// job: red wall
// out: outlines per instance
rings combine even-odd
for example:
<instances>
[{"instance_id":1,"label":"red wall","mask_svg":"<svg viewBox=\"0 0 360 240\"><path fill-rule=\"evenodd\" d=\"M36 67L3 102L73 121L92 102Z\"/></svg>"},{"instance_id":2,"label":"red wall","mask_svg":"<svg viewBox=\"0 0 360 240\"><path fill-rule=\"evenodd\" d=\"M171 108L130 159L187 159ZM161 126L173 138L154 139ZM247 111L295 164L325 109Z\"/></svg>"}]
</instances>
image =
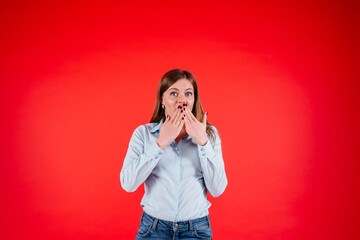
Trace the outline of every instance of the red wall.
<instances>
[{"instance_id":1,"label":"red wall","mask_svg":"<svg viewBox=\"0 0 360 240\"><path fill-rule=\"evenodd\" d=\"M9 1L0 4L1 35L0 92L1 222L0 239L135 239L141 212L140 202L143 192L142 187L134 193L127 193L120 187L119 174L132 132L137 126L148 122L154 106L157 86L161 76L170 69L183 68L192 71L198 81L201 99L209 120L218 128L222 140L223 152L229 184L224 194L216 199L210 197L214 239L289 239L294 240L315 239L320 240L359 239L359 155L356 149L359 145L359 75L354 72L359 62L358 53L359 5L348 1L207 1L82 1L41 1Z\"/></svg>"}]
</instances>

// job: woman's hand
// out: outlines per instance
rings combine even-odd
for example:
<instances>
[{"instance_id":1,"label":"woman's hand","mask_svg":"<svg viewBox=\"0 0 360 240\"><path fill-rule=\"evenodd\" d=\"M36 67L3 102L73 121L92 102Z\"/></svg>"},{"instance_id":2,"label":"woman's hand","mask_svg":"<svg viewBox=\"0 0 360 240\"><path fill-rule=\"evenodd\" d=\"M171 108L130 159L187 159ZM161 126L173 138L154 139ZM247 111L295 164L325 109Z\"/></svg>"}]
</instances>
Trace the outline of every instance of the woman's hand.
<instances>
[{"instance_id":1,"label":"woman's hand","mask_svg":"<svg viewBox=\"0 0 360 240\"><path fill-rule=\"evenodd\" d=\"M203 146L207 143L208 139L206 132L206 127L207 113L203 115L203 119L202 122L198 121L188 107L185 107L185 111L184 115L185 115L184 119L185 123L185 129L189 136L198 144L202 146Z\"/></svg>"},{"instance_id":2,"label":"woman's hand","mask_svg":"<svg viewBox=\"0 0 360 240\"><path fill-rule=\"evenodd\" d=\"M182 117L181 109L178 108L174 117L172 118L168 115L165 121L161 127L160 130L160 134L157 140L156 141L158 145L161 149L164 149L174 141L179 134L184 125L184 121Z\"/></svg>"}]
</instances>

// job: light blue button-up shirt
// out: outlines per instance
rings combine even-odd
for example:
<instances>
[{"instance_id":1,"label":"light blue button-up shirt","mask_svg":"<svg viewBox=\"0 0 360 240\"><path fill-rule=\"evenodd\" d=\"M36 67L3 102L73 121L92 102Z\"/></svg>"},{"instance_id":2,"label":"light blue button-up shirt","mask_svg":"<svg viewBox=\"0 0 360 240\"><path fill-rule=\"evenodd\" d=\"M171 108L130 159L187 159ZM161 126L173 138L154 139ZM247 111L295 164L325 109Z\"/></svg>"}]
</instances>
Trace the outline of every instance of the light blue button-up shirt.
<instances>
[{"instance_id":1,"label":"light blue button-up shirt","mask_svg":"<svg viewBox=\"0 0 360 240\"><path fill-rule=\"evenodd\" d=\"M175 141L163 150L157 145L156 140L159 136L161 126L163 121L159 123L151 123L139 126L134 132L131 138L128 149L120 175L120 181L123 189L129 192L133 192L145 181L145 193L141 201L141 205L146 213L160 219L171 221L185 221L203 217L209 214L208 209L211 205L207 198L207 192L216 197L220 196L224 191L227 185L227 180L222 156L221 143L216 127L212 126L215 131L216 135L215 147L213 148L210 138L204 146L199 145L189 136L183 137L177 144Z\"/></svg>"}]
</instances>

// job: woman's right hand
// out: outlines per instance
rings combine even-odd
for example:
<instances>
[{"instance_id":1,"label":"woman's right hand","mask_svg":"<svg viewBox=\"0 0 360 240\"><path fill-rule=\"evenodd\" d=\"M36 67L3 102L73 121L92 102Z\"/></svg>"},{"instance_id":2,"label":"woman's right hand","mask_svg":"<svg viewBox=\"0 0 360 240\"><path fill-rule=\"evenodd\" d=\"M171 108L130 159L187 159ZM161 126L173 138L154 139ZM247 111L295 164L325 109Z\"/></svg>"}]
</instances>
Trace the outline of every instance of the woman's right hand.
<instances>
[{"instance_id":1,"label":"woman's right hand","mask_svg":"<svg viewBox=\"0 0 360 240\"><path fill-rule=\"evenodd\" d=\"M183 128L184 122L183 117L182 119L181 109L178 108L176 112L175 117L172 118L168 115L165 121L161 127L160 130L160 134L156 142L161 149L164 149L174 141L179 134L182 128Z\"/></svg>"}]
</instances>

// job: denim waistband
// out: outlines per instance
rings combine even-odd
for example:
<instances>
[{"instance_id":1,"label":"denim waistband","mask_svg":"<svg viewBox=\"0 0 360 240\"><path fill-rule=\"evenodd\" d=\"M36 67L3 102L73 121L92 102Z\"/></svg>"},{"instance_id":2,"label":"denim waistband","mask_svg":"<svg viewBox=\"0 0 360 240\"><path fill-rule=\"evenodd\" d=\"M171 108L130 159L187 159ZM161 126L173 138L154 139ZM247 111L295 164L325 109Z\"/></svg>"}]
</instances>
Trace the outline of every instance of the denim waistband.
<instances>
[{"instance_id":1,"label":"denim waistband","mask_svg":"<svg viewBox=\"0 0 360 240\"><path fill-rule=\"evenodd\" d=\"M148 214L144 211L143 212L141 219L143 221L147 221L152 224L152 230L156 230L156 229L159 224L164 227L169 228L188 228L190 232L194 230L194 225L204 223L206 222L210 227L210 220L209 215L199 218L185 221L181 221L175 222L159 219Z\"/></svg>"}]
</instances>

